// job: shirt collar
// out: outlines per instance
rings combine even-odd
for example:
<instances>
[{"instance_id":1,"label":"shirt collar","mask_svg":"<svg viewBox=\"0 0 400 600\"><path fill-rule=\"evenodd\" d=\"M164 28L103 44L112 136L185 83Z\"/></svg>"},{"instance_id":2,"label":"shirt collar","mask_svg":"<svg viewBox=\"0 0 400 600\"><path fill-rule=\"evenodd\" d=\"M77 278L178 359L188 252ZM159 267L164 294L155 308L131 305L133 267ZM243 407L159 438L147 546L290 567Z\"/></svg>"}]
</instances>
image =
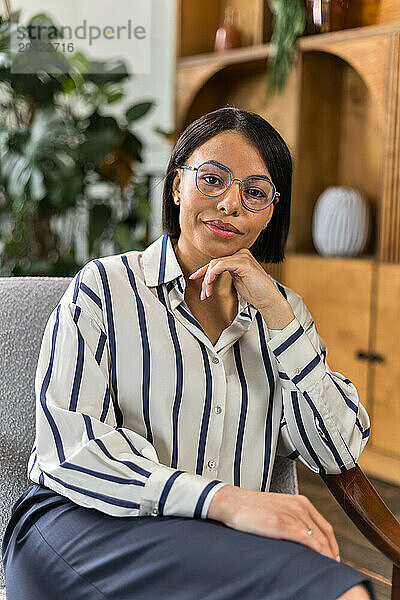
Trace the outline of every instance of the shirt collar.
<instances>
[{"instance_id":1,"label":"shirt collar","mask_svg":"<svg viewBox=\"0 0 400 600\"><path fill-rule=\"evenodd\" d=\"M145 282L148 287L152 287L164 284L168 284L173 281L173 283L167 286L168 293L174 288L176 300L183 300L186 286L186 282L175 253L170 235L165 233L148 246L142 253L142 260ZM253 320L257 310L254 306L247 301L237 292L239 303L239 315L245 319ZM177 305L175 300L174 305Z\"/></svg>"},{"instance_id":2,"label":"shirt collar","mask_svg":"<svg viewBox=\"0 0 400 600\"><path fill-rule=\"evenodd\" d=\"M142 254L142 258L145 282L148 287L151 287L170 282L174 279L181 277L184 279L181 268L175 254L170 236L167 234L163 234L145 249Z\"/></svg>"}]
</instances>

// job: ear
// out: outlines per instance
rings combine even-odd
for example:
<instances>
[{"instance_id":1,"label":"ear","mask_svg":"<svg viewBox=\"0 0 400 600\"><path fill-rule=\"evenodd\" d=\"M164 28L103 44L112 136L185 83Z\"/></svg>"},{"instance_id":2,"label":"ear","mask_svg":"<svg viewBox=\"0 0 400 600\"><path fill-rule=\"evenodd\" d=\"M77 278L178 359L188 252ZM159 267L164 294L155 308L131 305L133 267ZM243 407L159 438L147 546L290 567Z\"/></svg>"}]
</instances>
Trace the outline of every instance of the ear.
<instances>
[{"instance_id":1,"label":"ear","mask_svg":"<svg viewBox=\"0 0 400 600\"><path fill-rule=\"evenodd\" d=\"M175 175L172 186L172 195L179 195L180 191L180 186L181 182L180 173L179 169L176 169L175 174Z\"/></svg>"}]
</instances>

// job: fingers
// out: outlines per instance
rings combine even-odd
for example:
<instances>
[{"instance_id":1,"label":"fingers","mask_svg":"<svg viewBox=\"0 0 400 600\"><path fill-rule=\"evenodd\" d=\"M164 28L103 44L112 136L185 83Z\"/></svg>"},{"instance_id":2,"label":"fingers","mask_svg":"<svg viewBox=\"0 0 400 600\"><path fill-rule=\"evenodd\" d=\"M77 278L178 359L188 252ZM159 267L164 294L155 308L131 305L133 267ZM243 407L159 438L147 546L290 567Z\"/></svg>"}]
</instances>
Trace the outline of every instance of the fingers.
<instances>
[{"instance_id":1,"label":"fingers","mask_svg":"<svg viewBox=\"0 0 400 600\"><path fill-rule=\"evenodd\" d=\"M322 516L309 499L305 496L300 495L299 497L303 505L306 512L305 518L308 524L313 528L313 532L310 537L314 536L315 528L318 527L318 535L324 536L332 554L335 559L340 553L338 544L334 534L333 526Z\"/></svg>"},{"instance_id":2,"label":"fingers","mask_svg":"<svg viewBox=\"0 0 400 600\"><path fill-rule=\"evenodd\" d=\"M205 264L207 265L204 265L194 272L189 276L189 279L196 279L201 276L202 276L209 266L209 263Z\"/></svg>"},{"instance_id":3,"label":"fingers","mask_svg":"<svg viewBox=\"0 0 400 600\"><path fill-rule=\"evenodd\" d=\"M211 295L214 290L213 283L217 276L223 272L228 271L234 273L237 268L237 263L230 260L232 257L223 257L223 259L213 259L208 263L200 268L189 276L189 279L198 279L203 276L203 279L201 289L200 299L203 300Z\"/></svg>"},{"instance_id":4,"label":"fingers","mask_svg":"<svg viewBox=\"0 0 400 600\"><path fill-rule=\"evenodd\" d=\"M340 551L339 546L336 539L332 525L326 520L310 502L309 507L310 511L310 515L314 522L324 534L328 540L334 557L335 558L340 555Z\"/></svg>"},{"instance_id":5,"label":"fingers","mask_svg":"<svg viewBox=\"0 0 400 600\"><path fill-rule=\"evenodd\" d=\"M212 291L212 289L208 283L207 285L207 273L209 269L209 265L208 264L208 268L203 272L206 267L202 267L202 269L197 272L193 273L194 277L190 276L190 278L194 279L204 275L203 279L201 283L200 300L204 300L207 297L211 295Z\"/></svg>"},{"instance_id":6,"label":"fingers","mask_svg":"<svg viewBox=\"0 0 400 600\"><path fill-rule=\"evenodd\" d=\"M326 535L324 531L318 526L316 522L311 520L310 518L305 527L303 523L301 534L303 541L310 537L310 543L312 547L321 553L330 558L336 559L338 552L336 554L333 550L329 539ZM311 536L308 532L308 529L309 525L312 529Z\"/></svg>"},{"instance_id":7,"label":"fingers","mask_svg":"<svg viewBox=\"0 0 400 600\"><path fill-rule=\"evenodd\" d=\"M330 547L325 536L317 526L316 530L313 525L313 532L310 536L307 532L307 526L304 526L303 522L298 519L294 519L292 515L280 515L280 525L274 528L272 532L264 534L270 537L284 539L300 543L329 558L333 558Z\"/></svg>"},{"instance_id":8,"label":"fingers","mask_svg":"<svg viewBox=\"0 0 400 600\"><path fill-rule=\"evenodd\" d=\"M227 260L218 260L215 262L211 261L209 264L207 269L204 274L204 278L202 284L202 294L199 298L203 299L210 296L213 293L214 289L213 283L217 276L225 271L229 271L233 275L236 268L236 264L229 264Z\"/></svg>"},{"instance_id":9,"label":"fingers","mask_svg":"<svg viewBox=\"0 0 400 600\"><path fill-rule=\"evenodd\" d=\"M217 275L212 275L210 272L211 268L210 264L207 270L206 270L202 284L202 293L204 289L203 300L205 296L206 297L208 297L213 293L213 289L212 280L213 282L216 276Z\"/></svg>"},{"instance_id":10,"label":"fingers","mask_svg":"<svg viewBox=\"0 0 400 600\"><path fill-rule=\"evenodd\" d=\"M209 272L211 267L211 263L207 263L207 264L201 267L188 277L193 280L198 278L203 277L203 282L202 280L200 299L202 300L211 295L213 291L213 287L208 279Z\"/></svg>"},{"instance_id":11,"label":"fingers","mask_svg":"<svg viewBox=\"0 0 400 600\"><path fill-rule=\"evenodd\" d=\"M211 269L219 263L210 264L213 262L211 261L200 268L188 277L193 280L198 278L203 277L203 282L202 280L200 299L202 300L210 296L213 292L213 287L212 283L215 279L218 273L210 273Z\"/></svg>"}]
</instances>

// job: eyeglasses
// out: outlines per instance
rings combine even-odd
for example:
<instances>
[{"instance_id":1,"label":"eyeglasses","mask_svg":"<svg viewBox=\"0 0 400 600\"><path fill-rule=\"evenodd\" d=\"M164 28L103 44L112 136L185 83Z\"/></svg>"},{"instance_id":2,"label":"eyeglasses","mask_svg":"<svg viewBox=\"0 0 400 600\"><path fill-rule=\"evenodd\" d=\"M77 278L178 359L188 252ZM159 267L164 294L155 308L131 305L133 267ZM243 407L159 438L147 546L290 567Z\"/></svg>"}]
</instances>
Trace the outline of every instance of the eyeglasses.
<instances>
[{"instance_id":1,"label":"eyeglasses","mask_svg":"<svg viewBox=\"0 0 400 600\"><path fill-rule=\"evenodd\" d=\"M240 191L242 204L247 210L254 211L259 211L264 210L270 206L277 196L280 196L271 180L265 176L250 176L244 180L233 178L232 174L228 167L216 161L207 161L196 167L184 165L176 168L188 169L196 172L196 186L199 191L205 195L213 197L222 195L231 185L235 181L241 182Z\"/></svg>"}]
</instances>

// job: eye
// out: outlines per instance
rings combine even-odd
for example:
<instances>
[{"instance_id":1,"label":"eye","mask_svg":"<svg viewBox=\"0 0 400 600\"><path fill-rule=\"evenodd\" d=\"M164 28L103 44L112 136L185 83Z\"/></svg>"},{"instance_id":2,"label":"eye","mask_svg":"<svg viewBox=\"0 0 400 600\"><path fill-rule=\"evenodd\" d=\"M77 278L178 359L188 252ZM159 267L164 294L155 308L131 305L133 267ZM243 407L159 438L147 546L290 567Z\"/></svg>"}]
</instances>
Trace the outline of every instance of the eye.
<instances>
[{"instance_id":1,"label":"eye","mask_svg":"<svg viewBox=\"0 0 400 600\"><path fill-rule=\"evenodd\" d=\"M219 178L214 175L206 175L201 178L207 181L205 182L210 184L211 185L215 185L213 184L217 183L221 184L222 182ZM208 179L215 180L213 181L208 181Z\"/></svg>"},{"instance_id":2,"label":"eye","mask_svg":"<svg viewBox=\"0 0 400 600\"><path fill-rule=\"evenodd\" d=\"M254 198L265 198L266 196L266 194L261 190L259 190L255 188L247 188L249 189L245 190L246 193L251 195ZM259 195L251 194L250 192L255 192L261 194Z\"/></svg>"}]
</instances>

